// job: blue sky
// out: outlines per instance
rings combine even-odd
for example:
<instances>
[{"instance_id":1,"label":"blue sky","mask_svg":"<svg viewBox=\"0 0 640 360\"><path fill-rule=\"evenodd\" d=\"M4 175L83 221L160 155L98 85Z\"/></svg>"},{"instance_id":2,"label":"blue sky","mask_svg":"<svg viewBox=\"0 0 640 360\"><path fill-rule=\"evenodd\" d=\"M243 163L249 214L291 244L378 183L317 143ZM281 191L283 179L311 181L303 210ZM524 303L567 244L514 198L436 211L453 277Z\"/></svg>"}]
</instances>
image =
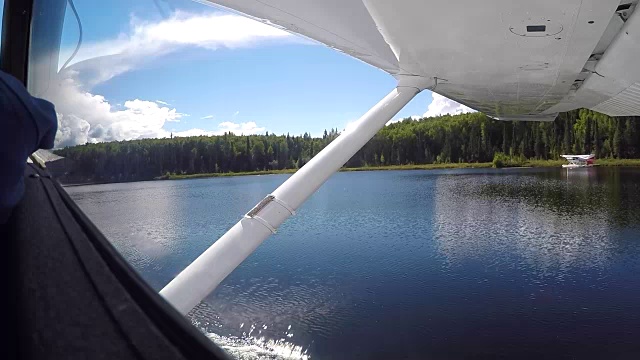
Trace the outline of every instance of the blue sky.
<instances>
[{"instance_id":1,"label":"blue sky","mask_svg":"<svg viewBox=\"0 0 640 360\"><path fill-rule=\"evenodd\" d=\"M74 0L83 25L83 44L71 67L62 73L64 90L45 95L57 105L61 124L57 140L58 146L90 142L168 136L171 132L181 136L201 134L210 135L230 130L237 134L262 133L266 132L321 135L324 129L336 128L342 130L348 123L356 120L395 86L395 80L389 75L369 65L323 46L225 11L188 0L115 0L96 2L92 0ZM459 105L439 96L430 109L432 94L425 90L402 110L395 119L411 116L458 111ZM66 60L76 44L78 36L77 24L71 10L67 7L60 64Z\"/></svg>"}]
</instances>

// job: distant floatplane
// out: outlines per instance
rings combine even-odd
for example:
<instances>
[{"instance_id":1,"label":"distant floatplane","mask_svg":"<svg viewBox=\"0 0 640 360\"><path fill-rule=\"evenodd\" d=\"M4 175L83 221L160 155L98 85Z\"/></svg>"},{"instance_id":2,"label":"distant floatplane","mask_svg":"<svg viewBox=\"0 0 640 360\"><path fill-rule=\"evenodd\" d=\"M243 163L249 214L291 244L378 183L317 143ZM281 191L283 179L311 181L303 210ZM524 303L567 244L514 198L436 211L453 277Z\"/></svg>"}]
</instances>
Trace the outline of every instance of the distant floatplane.
<instances>
[{"instance_id":1,"label":"distant floatplane","mask_svg":"<svg viewBox=\"0 0 640 360\"><path fill-rule=\"evenodd\" d=\"M564 158L570 163L568 164L563 164L562 167L570 169L575 168L594 167L595 154L590 154L588 155L560 155Z\"/></svg>"}]
</instances>

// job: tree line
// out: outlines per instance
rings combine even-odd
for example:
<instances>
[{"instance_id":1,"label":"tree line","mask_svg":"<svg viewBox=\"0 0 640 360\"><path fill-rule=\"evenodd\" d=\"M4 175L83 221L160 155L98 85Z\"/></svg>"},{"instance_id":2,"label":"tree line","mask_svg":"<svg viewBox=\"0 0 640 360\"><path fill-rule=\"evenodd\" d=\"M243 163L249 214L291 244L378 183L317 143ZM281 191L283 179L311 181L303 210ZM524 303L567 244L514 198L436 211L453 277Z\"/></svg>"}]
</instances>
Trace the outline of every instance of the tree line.
<instances>
[{"instance_id":1,"label":"tree line","mask_svg":"<svg viewBox=\"0 0 640 360\"><path fill-rule=\"evenodd\" d=\"M497 152L509 156L530 159L557 159L562 154L595 153L598 158L640 158L640 120L633 117L614 118L588 110L582 109L562 113L552 122L527 122L523 121L505 122L494 120L481 113L472 113L425 118L417 120L409 118L386 126L346 163L348 167L464 162L491 162ZM313 137L306 133L300 136L270 134L245 136L228 133L218 136L207 136L161 139L146 139L82 145L56 150L55 153L73 160L73 169L66 179L77 181L126 181L152 179L167 174L185 174L243 172L300 168L339 135L337 129L332 129L321 137Z\"/></svg>"}]
</instances>

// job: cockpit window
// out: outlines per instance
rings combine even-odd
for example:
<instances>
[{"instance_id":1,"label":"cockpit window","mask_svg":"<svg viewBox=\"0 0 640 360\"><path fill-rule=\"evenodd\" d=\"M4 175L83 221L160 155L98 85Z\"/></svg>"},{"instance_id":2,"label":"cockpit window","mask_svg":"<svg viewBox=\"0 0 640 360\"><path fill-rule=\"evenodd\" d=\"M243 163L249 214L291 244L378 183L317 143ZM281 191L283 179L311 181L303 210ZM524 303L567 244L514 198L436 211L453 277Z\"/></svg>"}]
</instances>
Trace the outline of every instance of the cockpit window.
<instances>
[{"instance_id":1,"label":"cockpit window","mask_svg":"<svg viewBox=\"0 0 640 360\"><path fill-rule=\"evenodd\" d=\"M36 25L33 37L34 43L29 90L54 102L58 110L60 127L56 141L57 147L147 138L163 138L222 134L229 132L248 134L262 133L266 130L254 117L239 113L238 106L244 99L235 100L236 105L219 103L215 95L225 91L221 86L233 73L216 64L216 60L228 63L231 56L239 56L240 61L247 61L246 50L274 46L292 41L293 36L286 32L199 2L187 1L151 1L130 3L125 1L99 2L76 0L57 7L39 0L36 5L48 11L63 12L61 29L50 24L40 32ZM217 109L225 107L224 113L215 112L208 105L212 103ZM45 17L35 22L45 23ZM58 41L48 41L53 37Z\"/></svg>"},{"instance_id":2,"label":"cockpit window","mask_svg":"<svg viewBox=\"0 0 640 360\"><path fill-rule=\"evenodd\" d=\"M269 82L260 81L254 84L234 83L234 78L240 70L258 72L258 76L279 76L272 71L264 71L265 65L275 64L276 47L299 42L290 33L208 5L207 1L169 0L145 1L35 0L31 35L28 86L31 93L55 104L59 125L50 170L65 185L109 184L97 186L69 186L66 190L127 260L158 291L223 233L241 208L247 208L267 190L261 187L249 192L240 186L227 190L228 202L215 204L234 210L195 219L172 197L191 196L157 189L171 182L129 182L137 180L148 180L193 169L214 172L250 166L296 166L298 158L292 159L286 147L294 144L284 136L273 137L273 147L249 137L268 132L255 114L268 106L257 94L265 92ZM194 324L220 342L234 343L227 335L240 336L246 329L238 331L240 323L234 315L222 321L219 313L208 313L193 318ZM290 324L262 324L255 333L277 341ZM208 229L198 235L182 227L194 221ZM126 187L142 183L141 193L131 194ZM248 155L247 161L223 161L228 154L238 158ZM281 344L293 351L297 347L284 340ZM247 64L259 64L256 70ZM279 159L273 148L280 149Z\"/></svg>"}]
</instances>

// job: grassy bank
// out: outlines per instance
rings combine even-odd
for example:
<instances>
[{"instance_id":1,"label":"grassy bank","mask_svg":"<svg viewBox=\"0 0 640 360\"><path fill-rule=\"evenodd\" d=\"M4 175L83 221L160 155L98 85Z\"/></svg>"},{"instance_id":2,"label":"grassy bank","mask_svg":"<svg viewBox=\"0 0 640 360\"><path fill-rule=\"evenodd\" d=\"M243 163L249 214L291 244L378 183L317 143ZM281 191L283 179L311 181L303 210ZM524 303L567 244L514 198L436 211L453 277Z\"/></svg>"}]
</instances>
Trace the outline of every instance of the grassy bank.
<instances>
[{"instance_id":1,"label":"grassy bank","mask_svg":"<svg viewBox=\"0 0 640 360\"><path fill-rule=\"evenodd\" d=\"M281 170L268 170L264 171L242 172L215 173L184 174L171 174L165 175L155 178L157 180L169 180L192 179L200 178L221 177L239 176L258 175L285 174L295 173L298 169L283 169Z\"/></svg>"},{"instance_id":2,"label":"grassy bank","mask_svg":"<svg viewBox=\"0 0 640 360\"><path fill-rule=\"evenodd\" d=\"M424 170L447 169L484 168L493 168L493 163L487 162L485 163L450 163L432 164L410 165L372 166L354 168L344 168L340 169L341 172L362 171L379 171L402 170ZM293 173L298 169L285 169L281 170L275 170L248 172L224 173L181 174L173 174L162 176L155 179L159 180L171 180L236 176L260 175L281 174L289 174ZM520 162L514 162L504 167L559 167L563 164L568 163L564 160L537 160L533 159ZM596 164L600 166L640 166L640 159L597 159Z\"/></svg>"},{"instance_id":3,"label":"grassy bank","mask_svg":"<svg viewBox=\"0 0 640 360\"><path fill-rule=\"evenodd\" d=\"M344 168L340 169L341 172L362 171L408 170L423 170L446 169L469 168L492 168L492 163L451 163L433 164L411 165L370 166L354 168ZM162 180L168 180L191 179L197 178L220 177L236 176L259 175L282 174L288 174L296 172L298 169L284 169L282 170L273 170L249 172L212 173L192 174L172 174L159 177L155 179Z\"/></svg>"},{"instance_id":4,"label":"grassy bank","mask_svg":"<svg viewBox=\"0 0 640 360\"><path fill-rule=\"evenodd\" d=\"M600 166L614 166L612 167L619 166L640 166L640 159L597 159L594 163Z\"/></svg>"},{"instance_id":5,"label":"grassy bank","mask_svg":"<svg viewBox=\"0 0 640 360\"><path fill-rule=\"evenodd\" d=\"M515 161L504 167L561 167L561 165L569 163L565 159L557 160L542 160L530 159L532 160ZM640 166L640 159L596 159L594 163L598 166L616 167L617 166Z\"/></svg>"}]
</instances>

